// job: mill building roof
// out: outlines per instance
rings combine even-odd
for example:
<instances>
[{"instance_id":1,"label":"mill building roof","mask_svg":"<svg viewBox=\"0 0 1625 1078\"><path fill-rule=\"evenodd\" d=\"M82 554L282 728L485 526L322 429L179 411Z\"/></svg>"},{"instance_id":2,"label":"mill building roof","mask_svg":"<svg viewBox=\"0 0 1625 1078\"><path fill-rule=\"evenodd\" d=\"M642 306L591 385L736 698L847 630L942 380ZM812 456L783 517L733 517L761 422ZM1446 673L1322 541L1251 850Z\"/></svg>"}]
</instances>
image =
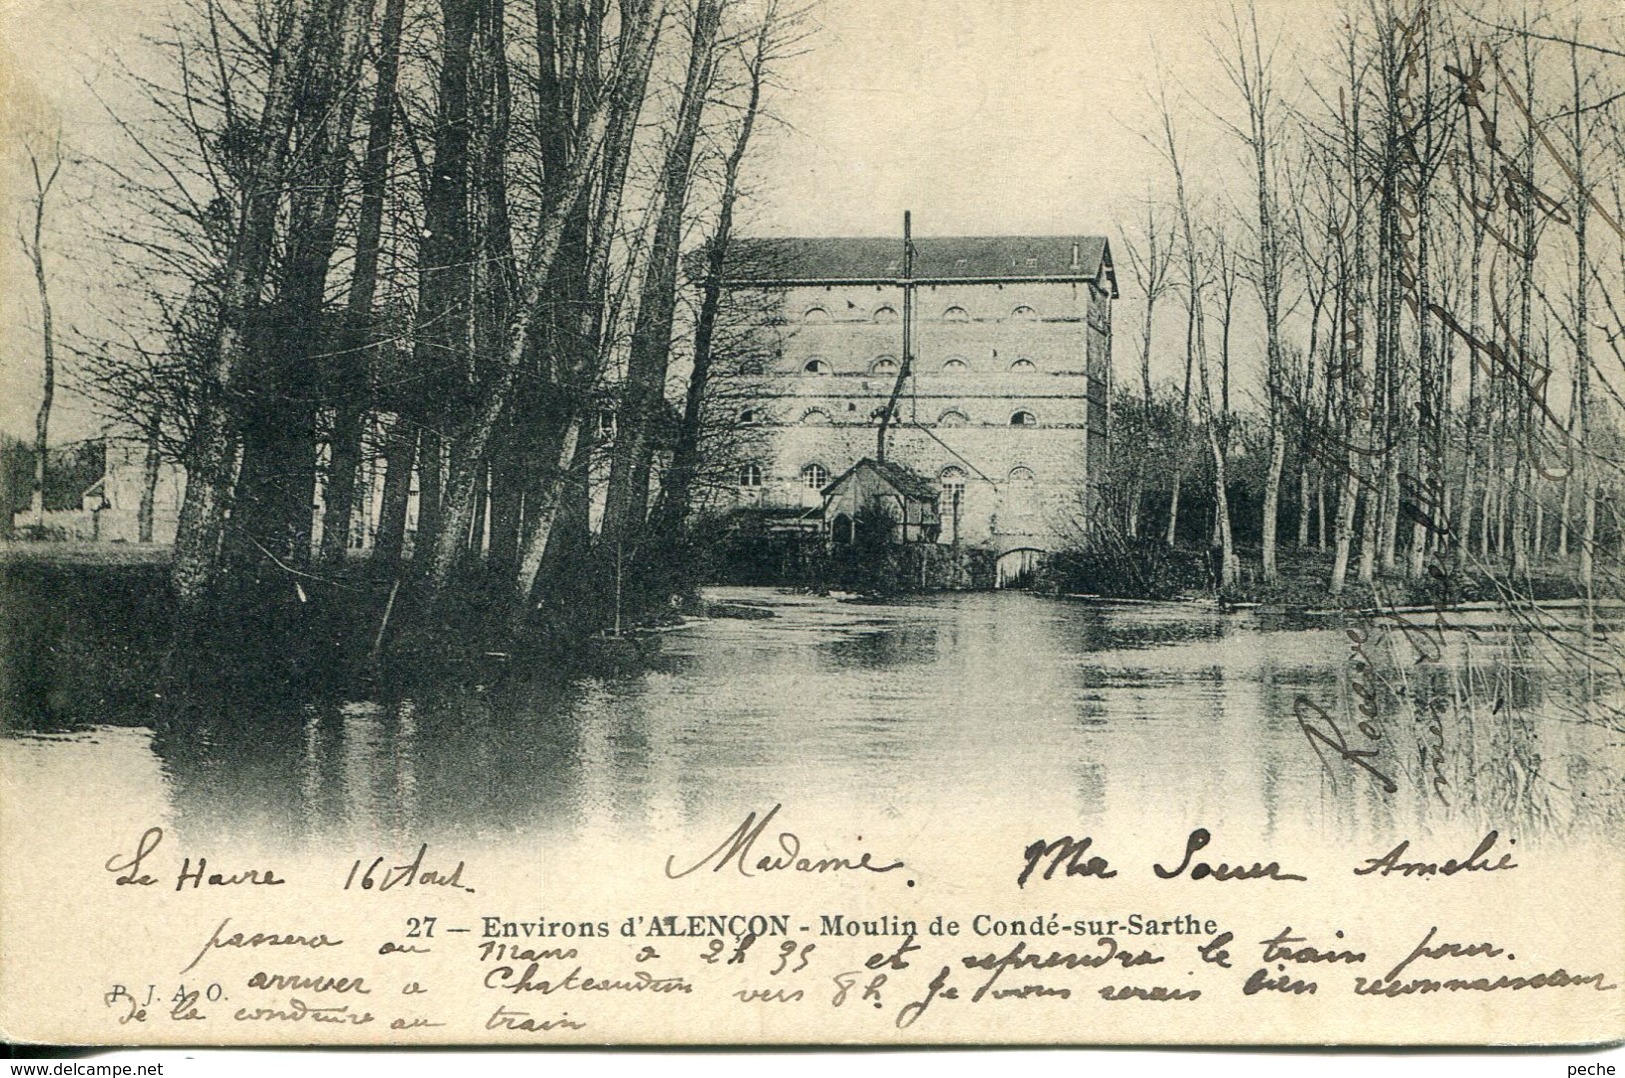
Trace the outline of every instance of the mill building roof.
<instances>
[{"instance_id":1,"label":"mill building roof","mask_svg":"<svg viewBox=\"0 0 1625 1078\"><path fill-rule=\"evenodd\" d=\"M920 281L1103 280L1114 296L1118 293L1108 243L1104 236L1062 236L919 237L914 240L913 278ZM741 238L732 242L723 275L731 284L893 282L903 274L903 241L897 237Z\"/></svg>"}]
</instances>

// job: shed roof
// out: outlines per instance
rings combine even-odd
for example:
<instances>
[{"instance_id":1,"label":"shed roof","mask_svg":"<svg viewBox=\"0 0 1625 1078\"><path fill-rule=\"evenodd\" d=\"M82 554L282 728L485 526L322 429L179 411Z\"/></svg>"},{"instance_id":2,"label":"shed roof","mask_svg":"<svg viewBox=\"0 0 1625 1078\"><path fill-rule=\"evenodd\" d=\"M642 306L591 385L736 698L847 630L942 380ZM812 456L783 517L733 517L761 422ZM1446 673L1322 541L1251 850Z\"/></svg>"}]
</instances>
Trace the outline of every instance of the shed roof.
<instances>
[{"instance_id":1,"label":"shed roof","mask_svg":"<svg viewBox=\"0 0 1625 1078\"><path fill-rule=\"evenodd\" d=\"M922 237L914 239L913 277L926 280L1007 280L1044 278L1097 281L1104 274L1116 290L1108 243L1104 236L1063 236ZM733 282L838 281L895 280L903 273L903 242L896 237L740 238L731 243L724 274Z\"/></svg>"},{"instance_id":2,"label":"shed roof","mask_svg":"<svg viewBox=\"0 0 1625 1078\"><path fill-rule=\"evenodd\" d=\"M889 461L881 461L865 456L823 488L821 494L829 495L861 469L871 470L885 482L909 499L934 503L938 495L938 488L931 480L908 468Z\"/></svg>"}]
</instances>

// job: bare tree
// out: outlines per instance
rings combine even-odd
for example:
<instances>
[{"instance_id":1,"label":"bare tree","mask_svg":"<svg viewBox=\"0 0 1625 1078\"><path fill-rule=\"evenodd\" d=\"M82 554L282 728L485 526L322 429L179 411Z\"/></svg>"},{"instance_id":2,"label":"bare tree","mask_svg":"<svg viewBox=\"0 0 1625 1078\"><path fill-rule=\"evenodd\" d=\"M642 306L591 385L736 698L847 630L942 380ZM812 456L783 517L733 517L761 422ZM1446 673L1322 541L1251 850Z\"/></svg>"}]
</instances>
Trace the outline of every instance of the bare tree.
<instances>
[{"instance_id":1,"label":"bare tree","mask_svg":"<svg viewBox=\"0 0 1625 1078\"><path fill-rule=\"evenodd\" d=\"M430 548L419 615L422 624L434 625L448 582L473 524L477 485L487 449L510 402L518 374L525 361L531 325L540 321L549 275L557 257L572 208L590 180L604 146L606 132L616 94L612 91L599 98L579 135L580 147L561 186L561 197L537 228L522 266L521 285L505 335L502 356L496 370L482 384L469 415L458 431L459 454L452 467L446 493L444 513ZM664 10L664 0L656 0L641 14L630 35L628 52L617 57L615 79L621 82L643 67Z\"/></svg>"},{"instance_id":2,"label":"bare tree","mask_svg":"<svg viewBox=\"0 0 1625 1078\"><path fill-rule=\"evenodd\" d=\"M374 0L322 0L312 9L301 54L290 173L287 177L287 217L271 276L275 294L259 311L260 345L254 350L253 391L241 397L235 414L242 446L232 519L237 556L249 565L267 565L277 575L306 565L310 557L317 476L317 423L332 350L345 346L344 334L329 331L326 313L327 283L338 246L338 225L348 188L351 129L356 108L360 67Z\"/></svg>"},{"instance_id":3,"label":"bare tree","mask_svg":"<svg viewBox=\"0 0 1625 1078\"><path fill-rule=\"evenodd\" d=\"M675 535L688 509L699 463L703 415L713 360L717 326L723 298L723 279L732 237L735 204L739 196L739 175L761 105L762 91L778 19L775 3L770 3L761 20L746 67L746 98L733 143L724 161L716 224L706 247L704 271L700 281L700 303L696 318L692 361L667 480L661 485L656 534Z\"/></svg>"},{"instance_id":4,"label":"bare tree","mask_svg":"<svg viewBox=\"0 0 1625 1078\"><path fill-rule=\"evenodd\" d=\"M1197 250L1196 229L1186 188L1173 118L1165 99L1160 104L1164 140L1162 149L1174 177L1177 209L1183 234L1187 281L1192 292L1191 315L1193 326L1193 349L1200 382L1199 409L1214 466L1214 499L1221 554L1219 587L1228 591L1237 582L1238 570L1232 535L1227 488L1226 454L1215 413L1205 332L1205 318L1200 288L1201 272Z\"/></svg>"},{"instance_id":5,"label":"bare tree","mask_svg":"<svg viewBox=\"0 0 1625 1078\"><path fill-rule=\"evenodd\" d=\"M1151 366L1155 309L1158 302L1171 286L1170 273L1174 252L1173 225L1158 222L1155 201L1147 194L1143 224L1137 236L1119 228L1123 246L1144 303L1141 323L1139 364L1141 397L1139 428L1146 441L1135 450L1127 500L1127 532L1132 537L1138 536L1148 454L1154 451L1151 442L1155 410Z\"/></svg>"},{"instance_id":6,"label":"bare tree","mask_svg":"<svg viewBox=\"0 0 1625 1078\"><path fill-rule=\"evenodd\" d=\"M1358 56L1358 42L1352 26L1344 39L1347 81L1339 91L1337 150L1343 164L1349 238L1346 246L1339 234L1339 355L1337 361L1342 389L1341 453L1333 447L1328 454L1340 464L1343 479L1338 501L1334 562L1328 588L1330 595L1340 595L1345 586L1352 549L1357 502L1363 487L1369 492L1368 471L1371 405L1377 383L1366 370L1367 258L1368 215L1361 163L1363 134L1361 111L1364 72ZM1367 493L1365 517L1369 525L1375 508ZM1369 571L1362 564L1362 580L1370 581Z\"/></svg>"},{"instance_id":7,"label":"bare tree","mask_svg":"<svg viewBox=\"0 0 1625 1078\"><path fill-rule=\"evenodd\" d=\"M1278 180L1273 148L1280 136L1275 120L1274 48L1264 51L1254 3L1248 2L1245 26L1234 8L1230 13L1228 52L1218 50L1222 64L1245 106L1246 127L1232 126L1252 156L1256 201L1257 272L1254 281L1264 320L1266 352L1265 386L1269 431L1269 460L1262 507L1262 578L1271 583L1277 576L1276 545L1281 479L1285 456L1284 378L1281 333L1282 282L1284 255L1276 196Z\"/></svg>"},{"instance_id":8,"label":"bare tree","mask_svg":"<svg viewBox=\"0 0 1625 1078\"><path fill-rule=\"evenodd\" d=\"M574 547L588 545L587 471L591 463L592 439L585 426L592 413L594 389L619 342L614 334L637 246L628 255L627 272L617 279L613 265L618 233L638 120L644 105L654 51L651 43L635 67L622 69L609 120L597 188L597 205L581 228L586 234L584 260L577 269L570 301L558 305L569 314L555 319L554 334L571 360L553 364L550 377L561 403L552 417L553 437L543 452L519 546L511 621L520 626L538 603L543 565L548 556L561 563ZM627 55L642 19L650 16L647 0L636 0L622 5L621 52ZM566 518L568 538L555 543L560 515ZM562 72L547 77L551 84L562 80ZM579 213L588 217L589 207L583 202Z\"/></svg>"},{"instance_id":9,"label":"bare tree","mask_svg":"<svg viewBox=\"0 0 1625 1078\"><path fill-rule=\"evenodd\" d=\"M279 19L284 45L271 56L261 112L243 137L252 148L244 161L243 201L222 275L218 328L206 369L208 394L199 404L186 494L180 516L171 574L184 619L194 620L218 573L227 512L233 498L240 449L232 402L236 394L253 389L237 383L252 362L252 320L270 268L279 207L284 191L288 146L297 103L297 64L308 25L310 0L289 0Z\"/></svg>"},{"instance_id":10,"label":"bare tree","mask_svg":"<svg viewBox=\"0 0 1625 1078\"><path fill-rule=\"evenodd\" d=\"M607 493L602 537L606 550L635 539L641 531L647 507L656 433L665 413L665 383L669 364L684 216L702 110L709 94L716 63L716 44L725 0L697 0L683 91L658 182L658 216L647 260L629 352Z\"/></svg>"},{"instance_id":11,"label":"bare tree","mask_svg":"<svg viewBox=\"0 0 1625 1078\"><path fill-rule=\"evenodd\" d=\"M37 528L44 524L44 494L47 464L49 427L56 386L56 347L45 257L43 235L49 197L60 172L63 161L59 137L50 148L46 166L43 170L40 154L31 144L26 148L33 184L27 223L19 235L20 243L33 268L41 316L41 353L43 364L41 403L35 416L34 471L30 499L30 512Z\"/></svg>"},{"instance_id":12,"label":"bare tree","mask_svg":"<svg viewBox=\"0 0 1625 1078\"><path fill-rule=\"evenodd\" d=\"M1171 486L1168 520L1164 540L1166 547L1176 546L1182 489L1190 441L1191 425L1190 420L1192 381L1196 358L1197 311L1202 303L1208 270L1206 262L1200 255L1192 256L1186 251L1184 290L1186 321L1183 376L1178 415L1175 422L1174 456L1175 460Z\"/></svg>"},{"instance_id":13,"label":"bare tree","mask_svg":"<svg viewBox=\"0 0 1625 1078\"><path fill-rule=\"evenodd\" d=\"M374 52L375 82L360 173L360 196L353 263L346 303L344 339L332 361L335 411L322 531L322 560L331 565L342 561L349 542L361 454L365 406L371 397L369 379L377 330L375 309L392 137L395 129L396 101L405 0L387 0ZM396 447L389 467L410 469Z\"/></svg>"}]
</instances>

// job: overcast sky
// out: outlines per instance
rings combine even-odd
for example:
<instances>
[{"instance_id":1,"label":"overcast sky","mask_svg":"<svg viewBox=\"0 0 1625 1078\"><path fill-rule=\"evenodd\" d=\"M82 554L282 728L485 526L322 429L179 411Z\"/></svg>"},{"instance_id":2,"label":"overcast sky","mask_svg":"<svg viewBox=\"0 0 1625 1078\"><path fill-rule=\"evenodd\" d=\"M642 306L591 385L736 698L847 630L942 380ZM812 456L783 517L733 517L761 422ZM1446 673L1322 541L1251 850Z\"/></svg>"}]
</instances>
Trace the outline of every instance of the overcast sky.
<instances>
[{"instance_id":1,"label":"overcast sky","mask_svg":"<svg viewBox=\"0 0 1625 1078\"><path fill-rule=\"evenodd\" d=\"M895 235L908 208L919 234L1116 233L1166 171L1142 136L1157 131L1152 90L1165 84L1189 136L1194 179L1215 198L1249 198L1244 172L1231 171L1237 149L1216 139L1210 109L1233 108L1207 38L1222 32L1227 0L824 0L813 12L819 26L804 54L785 63L771 106L785 123L760 139L752 165L753 199L742 215L744 230L767 235ZM61 114L69 141L91 147L111 136L90 88L115 85L100 63L108 55L128 48L154 15L140 0L0 0L0 36L12 55L0 75L0 100L10 101L7 124L32 97ZM31 277L13 236L20 206L7 208L0 237L0 426L16 434L30 430L38 398L38 315ZM1263 0L1263 20L1271 34L1333 25L1326 0ZM78 258L58 267L60 320L73 324L77 290L96 289L95 275ZM63 397L56 428L69 438L94 432L94 418L68 394ZM1284 48L1283 71L1295 79L1306 52ZM15 184L20 176L15 155L1 163L0 184ZM1118 340L1119 368L1132 361L1130 333ZM1126 294L1117 317L1126 330L1132 299ZM1224 175L1243 178L1231 197ZM12 80L18 66L28 76L25 85Z\"/></svg>"},{"instance_id":2,"label":"overcast sky","mask_svg":"<svg viewBox=\"0 0 1625 1078\"><path fill-rule=\"evenodd\" d=\"M762 230L790 234L885 234L898 230L903 208L913 209L917 230L930 234L1102 233L1144 187L1152 155L1138 132L1154 130L1147 90L1156 84L1156 66L1190 77L1209 78L1208 47L1192 27L1223 9L1216 4L1131 0L903 0L828 0L816 10L822 29L812 40L813 50L787 66L775 107L789 125L756 160L762 203L757 223Z\"/></svg>"}]
</instances>

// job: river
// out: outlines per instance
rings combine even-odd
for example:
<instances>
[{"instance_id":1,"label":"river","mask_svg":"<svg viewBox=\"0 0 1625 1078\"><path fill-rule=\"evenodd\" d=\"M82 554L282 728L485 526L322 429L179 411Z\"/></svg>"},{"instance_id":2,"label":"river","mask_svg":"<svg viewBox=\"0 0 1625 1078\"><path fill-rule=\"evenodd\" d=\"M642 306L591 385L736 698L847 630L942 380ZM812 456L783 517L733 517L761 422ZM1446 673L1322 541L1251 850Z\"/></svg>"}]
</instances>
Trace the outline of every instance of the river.
<instances>
[{"instance_id":1,"label":"river","mask_svg":"<svg viewBox=\"0 0 1625 1078\"><path fill-rule=\"evenodd\" d=\"M86 713L64 731L8 731L7 779L116 803L121 814L195 832L251 832L277 845L437 836L511 841L608 827L619 831L728 819L774 804L859 806L897 820L945 813L996 820L1041 812L1051 830L1106 819L1228 820L1267 835L1298 827L1355 835L1447 823L1543 834L1606 833L1621 822L1621 729L1606 692L1573 668L1573 641L1521 630L1495 614L1456 615L1441 629L1431 614L1349 621L1179 604L1111 604L1010 592L942 594L881 605L729 587L708 598L771 616L697 619L648 641L642 667L618 675L564 679L497 667L408 697L316 702L234 699L158 720Z\"/></svg>"}]
</instances>

